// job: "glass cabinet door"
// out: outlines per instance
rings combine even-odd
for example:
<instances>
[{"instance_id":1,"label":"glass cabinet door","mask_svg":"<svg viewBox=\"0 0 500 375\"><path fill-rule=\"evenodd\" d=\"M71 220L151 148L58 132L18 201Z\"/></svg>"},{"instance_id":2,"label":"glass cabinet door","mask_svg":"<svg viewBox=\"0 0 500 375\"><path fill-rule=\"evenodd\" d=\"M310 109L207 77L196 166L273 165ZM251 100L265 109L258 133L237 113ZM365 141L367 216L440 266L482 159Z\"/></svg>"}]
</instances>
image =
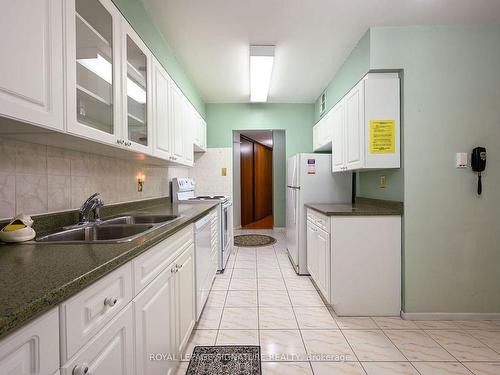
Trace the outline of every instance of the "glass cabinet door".
<instances>
[{"instance_id":1,"label":"glass cabinet door","mask_svg":"<svg viewBox=\"0 0 500 375\"><path fill-rule=\"evenodd\" d=\"M76 114L78 123L101 131L110 134L114 134L114 76L113 72L114 68L113 59L114 52L113 43L113 18L111 14L99 0L75 0L76 46L76 89Z\"/></svg>"},{"instance_id":2,"label":"glass cabinet door","mask_svg":"<svg viewBox=\"0 0 500 375\"><path fill-rule=\"evenodd\" d=\"M128 24L124 25L125 33L125 47L124 55L126 59L126 64L123 69L124 79L124 90L126 97L124 105L126 109L126 136L128 140L126 145L141 151L146 151L145 147L149 149L151 142L151 135L149 123L149 109L150 105L149 100L149 62L150 58L147 49L137 35L133 31Z\"/></svg>"}]
</instances>

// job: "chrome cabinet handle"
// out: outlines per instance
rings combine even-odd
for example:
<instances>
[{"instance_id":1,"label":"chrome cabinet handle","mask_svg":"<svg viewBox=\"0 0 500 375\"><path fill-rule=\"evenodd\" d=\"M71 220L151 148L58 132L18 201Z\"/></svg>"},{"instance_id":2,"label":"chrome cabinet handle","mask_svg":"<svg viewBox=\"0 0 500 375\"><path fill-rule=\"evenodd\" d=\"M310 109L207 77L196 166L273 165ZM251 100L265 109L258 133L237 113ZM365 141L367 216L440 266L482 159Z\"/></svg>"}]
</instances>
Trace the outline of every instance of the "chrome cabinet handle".
<instances>
[{"instance_id":1,"label":"chrome cabinet handle","mask_svg":"<svg viewBox=\"0 0 500 375\"><path fill-rule=\"evenodd\" d=\"M72 375L90 375L89 368L87 364L85 363L80 364L82 365L77 365L73 368L72 373Z\"/></svg>"},{"instance_id":2,"label":"chrome cabinet handle","mask_svg":"<svg viewBox=\"0 0 500 375\"><path fill-rule=\"evenodd\" d=\"M122 139L117 139L116 143L120 145L124 144L124 140Z\"/></svg>"},{"instance_id":3,"label":"chrome cabinet handle","mask_svg":"<svg viewBox=\"0 0 500 375\"><path fill-rule=\"evenodd\" d=\"M115 297L107 297L104 301L104 305L107 306L111 307L115 306L118 301L119 300Z\"/></svg>"},{"instance_id":4,"label":"chrome cabinet handle","mask_svg":"<svg viewBox=\"0 0 500 375\"><path fill-rule=\"evenodd\" d=\"M171 273L175 273L178 272L178 269L174 267L174 268L171 269Z\"/></svg>"}]
</instances>

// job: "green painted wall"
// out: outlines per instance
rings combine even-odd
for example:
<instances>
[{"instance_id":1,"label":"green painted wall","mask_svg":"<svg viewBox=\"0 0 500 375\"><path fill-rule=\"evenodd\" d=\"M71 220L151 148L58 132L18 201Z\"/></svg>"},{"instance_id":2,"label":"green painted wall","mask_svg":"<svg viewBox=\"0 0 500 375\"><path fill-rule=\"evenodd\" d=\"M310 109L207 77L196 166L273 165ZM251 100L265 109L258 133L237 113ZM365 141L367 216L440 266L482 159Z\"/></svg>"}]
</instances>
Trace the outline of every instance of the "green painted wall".
<instances>
[{"instance_id":1,"label":"green painted wall","mask_svg":"<svg viewBox=\"0 0 500 375\"><path fill-rule=\"evenodd\" d=\"M284 129L286 132L286 153L288 157L300 152L311 152L312 148L312 128L314 120L314 104L303 104L250 103L246 104L207 104L206 107L208 130L207 139L208 147L232 147L232 130L259 129Z\"/></svg>"},{"instance_id":2,"label":"green painted wall","mask_svg":"<svg viewBox=\"0 0 500 375\"><path fill-rule=\"evenodd\" d=\"M404 237L405 241L404 267L405 271L405 311L410 312L453 312L500 313L500 233L498 225L500 169L500 26L375 28L371 30L371 69L404 69L404 148L405 160L404 183L405 221ZM486 146L488 153L487 170L484 174L483 196L476 196L476 175L469 169L455 169L455 152L469 152L478 145ZM366 179L361 183L373 185L360 187L366 191L375 191L375 180Z\"/></svg>"},{"instance_id":3,"label":"green painted wall","mask_svg":"<svg viewBox=\"0 0 500 375\"><path fill-rule=\"evenodd\" d=\"M286 227L286 151L286 132L283 130L273 131L273 212L280 214L274 216L274 227Z\"/></svg>"},{"instance_id":4,"label":"green painted wall","mask_svg":"<svg viewBox=\"0 0 500 375\"><path fill-rule=\"evenodd\" d=\"M273 164L273 178L274 184L273 189L274 223L276 227L284 227L286 223L286 158L300 152L312 152L312 128L314 120L314 104L279 104L271 103L259 104L207 104L207 135L208 147L212 148L219 147L233 147L233 130L263 129L284 130L284 134L275 131L273 135L277 144L277 149L286 149L286 157L277 152ZM235 197L240 195L235 193Z\"/></svg>"},{"instance_id":5,"label":"green painted wall","mask_svg":"<svg viewBox=\"0 0 500 375\"><path fill-rule=\"evenodd\" d=\"M370 31L368 30L360 40L348 57L326 89L326 109L323 115L335 105L369 70L370 66ZM319 121L321 116L320 111L320 97L315 103L315 122Z\"/></svg>"},{"instance_id":6,"label":"green painted wall","mask_svg":"<svg viewBox=\"0 0 500 375\"><path fill-rule=\"evenodd\" d=\"M137 0L112 0L120 11L139 35L158 60L164 67L182 91L195 107L202 116L205 117L205 105L197 90L186 75L182 67L177 61L171 48L170 48L163 35L152 21L146 12L141 1Z\"/></svg>"}]
</instances>

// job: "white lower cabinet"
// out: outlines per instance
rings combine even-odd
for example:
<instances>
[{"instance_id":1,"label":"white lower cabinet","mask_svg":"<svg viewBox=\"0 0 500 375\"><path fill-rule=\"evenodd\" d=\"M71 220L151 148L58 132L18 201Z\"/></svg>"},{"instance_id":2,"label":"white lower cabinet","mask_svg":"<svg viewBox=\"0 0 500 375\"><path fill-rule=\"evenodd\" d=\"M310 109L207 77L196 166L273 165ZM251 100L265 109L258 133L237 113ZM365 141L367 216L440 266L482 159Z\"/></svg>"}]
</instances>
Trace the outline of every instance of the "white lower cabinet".
<instances>
[{"instance_id":1,"label":"white lower cabinet","mask_svg":"<svg viewBox=\"0 0 500 375\"><path fill-rule=\"evenodd\" d=\"M307 255L308 269L315 283L325 298L339 316L399 316L401 309L401 217L396 215L386 216L334 216L328 217L308 208L307 215Z\"/></svg>"},{"instance_id":2,"label":"white lower cabinet","mask_svg":"<svg viewBox=\"0 0 500 375\"><path fill-rule=\"evenodd\" d=\"M134 307L135 317L136 336L135 340L136 344L135 354L136 368L136 375L167 375L172 374L175 370L176 364L173 360L176 354L174 338L171 333L175 331L175 310L174 297L175 293L174 286L175 268L171 269L166 269L134 299L133 303Z\"/></svg>"},{"instance_id":3,"label":"white lower cabinet","mask_svg":"<svg viewBox=\"0 0 500 375\"><path fill-rule=\"evenodd\" d=\"M177 370L180 356L185 349L195 323L195 297L194 231L192 224L154 246L133 260L100 279L46 314L0 341L0 375L14 375L171 375Z\"/></svg>"},{"instance_id":4,"label":"white lower cabinet","mask_svg":"<svg viewBox=\"0 0 500 375\"><path fill-rule=\"evenodd\" d=\"M128 304L132 299L132 272L131 263L127 264L96 282L60 305L61 327L61 357L64 362L72 357L79 349L95 335L102 332L104 326Z\"/></svg>"},{"instance_id":5,"label":"white lower cabinet","mask_svg":"<svg viewBox=\"0 0 500 375\"><path fill-rule=\"evenodd\" d=\"M95 336L72 358L61 367L61 375L82 375L86 374L99 375L119 374L120 375L132 375L134 372L133 366L134 356L134 331L133 310L130 303L104 328Z\"/></svg>"},{"instance_id":6,"label":"white lower cabinet","mask_svg":"<svg viewBox=\"0 0 500 375\"><path fill-rule=\"evenodd\" d=\"M178 353L182 353L186 346L195 323L196 316L195 305L196 293L195 289L194 248L194 243L175 261L175 266L177 270L174 282L175 284L175 295L176 317L175 323L177 330L176 344Z\"/></svg>"},{"instance_id":7,"label":"white lower cabinet","mask_svg":"<svg viewBox=\"0 0 500 375\"><path fill-rule=\"evenodd\" d=\"M0 345L0 374L11 375L53 375L58 373L59 363L59 332L58 309L55 308L33 322L3 339Z\"/></svg>"},{"instance_id":8,"label":"white lower cabinet","mask_svg":"<svg viewBox=\"0 0 500 375\"><path fill-rule=\"evenodd\" d=\"M172 374L177 368L179 358L185 348L195 323L195 308L194 267L193 256L194 246L192 242L187 249L135 298L133 302L135 313L136 335L136 375L165 375Z\"/></svg>"},{"instance_id":9,"label":"white lower cabinet","mask_svg":"<svg viewBox=\"0 0 500 375\"><path fill-rule=\"evenodd\" d=\"M307 266L310 274L325 299L329 300L330 280L330 266L330 238L328 233L309 219L307 222Z\"/></svg>"}]
</instances>

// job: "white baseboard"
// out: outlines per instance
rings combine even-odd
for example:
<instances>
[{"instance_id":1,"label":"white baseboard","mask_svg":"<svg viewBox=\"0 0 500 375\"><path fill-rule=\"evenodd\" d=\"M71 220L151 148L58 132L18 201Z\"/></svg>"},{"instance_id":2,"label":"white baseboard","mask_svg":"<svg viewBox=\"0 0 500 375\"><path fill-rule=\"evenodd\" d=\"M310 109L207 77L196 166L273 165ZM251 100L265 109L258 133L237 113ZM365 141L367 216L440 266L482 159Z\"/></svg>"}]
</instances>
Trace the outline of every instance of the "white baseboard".
<instances>
[{"instance_id":1,"label":"white baseboard","mask_svg":"<svg viewBox=\"0 0 500 375\"><path fill-rule=\"evenodd\" d=\"M401 318L408 320L500 320L500 313L411 313L401 312Z\"/></svg>"}]
</instances>

